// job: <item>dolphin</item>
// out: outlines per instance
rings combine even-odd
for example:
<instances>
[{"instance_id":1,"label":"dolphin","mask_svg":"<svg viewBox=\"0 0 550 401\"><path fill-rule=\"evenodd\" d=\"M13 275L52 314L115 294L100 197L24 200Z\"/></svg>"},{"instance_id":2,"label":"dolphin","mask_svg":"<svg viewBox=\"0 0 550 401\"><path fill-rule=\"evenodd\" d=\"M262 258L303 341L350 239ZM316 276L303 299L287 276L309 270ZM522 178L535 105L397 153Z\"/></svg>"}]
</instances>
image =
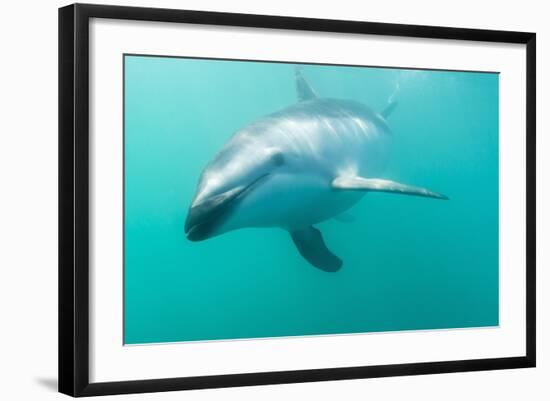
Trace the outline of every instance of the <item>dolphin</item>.
<instances>
[{"instance_id":1,"label":"dolphin","mask_svg":"<svg viewBox=\"0 0 550 401\"><path fill-rule=\"evenodd\" d=\"M314 225L340 215L353 206L368 192L382 192L447 200L447 196L426 189L379 178L386 163L393 136L386 120L397 105L393 100L379 113L356 101L320 97L303 76L301 68L294 70L298 103L252 122L237 131L206 166L200 176L195 195L190 206L185 224L185 233L190 241L201 241L231 231L248 227L264 227L281 228L288 231L298 251L312 265L326 272L339 271L343 261L328 249L319 230Z\"/></svg>"}]
</instances>

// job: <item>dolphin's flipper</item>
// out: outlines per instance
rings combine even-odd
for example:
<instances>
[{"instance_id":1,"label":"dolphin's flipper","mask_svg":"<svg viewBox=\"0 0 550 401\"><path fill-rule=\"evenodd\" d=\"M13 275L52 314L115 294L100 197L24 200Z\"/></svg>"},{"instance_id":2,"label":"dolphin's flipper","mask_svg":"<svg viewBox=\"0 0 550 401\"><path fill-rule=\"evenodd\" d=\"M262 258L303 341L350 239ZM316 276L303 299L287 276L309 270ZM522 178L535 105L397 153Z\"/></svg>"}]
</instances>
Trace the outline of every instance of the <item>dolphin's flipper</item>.
<instances>
[{"instance_id":1,"label":"dolphin's flipper","mask_svg":"<svg viewBox=\"0 0 550 401\"><path fill-rule=\"evenodd\" d=\"M384 119L387 119L390 115L394 111L398 104L397 102L392 100L387 105L380 113Z\"/></svg>"},{"instance_id":2,"label":"dolphin's flipper","mask_svg":"<svg viewBox=\"0 0 550 401\"><path fill-rule=\"evenodd\" d=\"M332 188L339 190L372 191L392 193L425 197L446 200L450 199L446 196L429 190L424 188L416 187L382 179L368 179L360 177L338 177L332 181Z\"/></svg>"},{"instance_id":3,"label":"dolphin's flipper","mask_svg":"<svg viewBox=\"0 0 550 401\"><path fill-rule=\"evenodd\" d=\"M325 244L320 231L311 226L303 229L290 232L292 238L301 255L312 265L326 272L334 272L339 270L342 265L342 260L340 259L329 250Z\"/></svg>"},{"instance_id":4,"label":"dolphin's flipper","mask_svg":"<svg viewBox=\"0 0 550 401\"><path fill-rule=\"evenodd\" d=\"M295 72L296 86L297 96L299 101L304 101L316 99L319 97L303 76L300 67L296 67Z\"/></svg>"}]
</instances>

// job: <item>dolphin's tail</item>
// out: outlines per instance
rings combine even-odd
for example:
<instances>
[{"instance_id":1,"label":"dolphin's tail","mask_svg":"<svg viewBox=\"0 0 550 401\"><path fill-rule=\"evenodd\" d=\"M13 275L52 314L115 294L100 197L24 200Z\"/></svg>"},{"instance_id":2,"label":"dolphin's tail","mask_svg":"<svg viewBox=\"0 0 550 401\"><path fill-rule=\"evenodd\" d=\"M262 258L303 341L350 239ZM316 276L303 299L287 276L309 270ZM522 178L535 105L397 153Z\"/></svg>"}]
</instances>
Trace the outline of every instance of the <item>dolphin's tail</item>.
<instances>
[{"instance_id":1,"label":"dolphin's tail","mask_svg":"<svg viewBox=\"0 0 550 401\"><path fill-rule=\"evenodd\" d=\"M391 97L387 105L381 112L381 116L385 119L387 119L392 112L394 111L398 104L397 101L394 100L393 101Z\"/></svg>"},{"instance_id":2,"label":"dolphin's tail","mask_svg":"<svg viewBox=\"0 0 550 401\"><path fill-rule=\"evenodd\" d=\"M380 115L385 119L387 119L390 115L394 111L398 104L396 100L395 99L400 91L401 87L399 79L395 82L395 86L393 91L388 99L386 107L380 112Z\"/></svg>"}]
</instances>

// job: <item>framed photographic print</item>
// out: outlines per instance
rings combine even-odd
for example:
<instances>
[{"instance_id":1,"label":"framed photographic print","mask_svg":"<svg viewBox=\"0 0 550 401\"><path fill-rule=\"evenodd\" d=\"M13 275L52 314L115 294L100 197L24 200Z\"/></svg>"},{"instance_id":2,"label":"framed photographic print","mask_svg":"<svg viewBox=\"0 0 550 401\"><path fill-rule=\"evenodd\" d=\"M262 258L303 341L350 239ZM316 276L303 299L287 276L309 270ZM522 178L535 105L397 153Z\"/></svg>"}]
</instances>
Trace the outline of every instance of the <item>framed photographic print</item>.
<instances>
[{"instance_id":1,"label":"framed photographic print","mask_svg":"<svg viewBox=\"0 0 550 401\"><path fill-rule=\"evenodd\" d=\"M83 396L530 367L535 366L535 34L531 33L176 10L76 4L59 9L59 391L74 396Z\"/></svg>"}]
</instances>

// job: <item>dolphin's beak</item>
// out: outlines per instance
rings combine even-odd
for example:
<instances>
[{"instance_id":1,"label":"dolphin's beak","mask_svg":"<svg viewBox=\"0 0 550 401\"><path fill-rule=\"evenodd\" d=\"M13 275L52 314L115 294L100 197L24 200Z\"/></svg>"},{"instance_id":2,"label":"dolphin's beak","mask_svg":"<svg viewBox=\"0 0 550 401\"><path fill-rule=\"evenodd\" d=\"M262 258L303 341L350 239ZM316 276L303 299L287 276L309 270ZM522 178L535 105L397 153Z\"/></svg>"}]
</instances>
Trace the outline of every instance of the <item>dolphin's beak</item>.
<instances>
[{"instance_id":1,"label":"dolphin's beak","mask_svg":"<svg viewBox=\"0 0 550 401\"><path fill-rule=\"evenodd\" d=\"M228 218L235 207L238 203L238 199L241 198L257 184L269 175L265 174L255 179L251 184L239 186L225 192L209 197L197 204L192 204L189 210L185 224L185 232L189 240L194 241L201 241L217 235L219 233L218 229L224 221Z\"/></svg>"},{"instance_id":2,"label":"dolphin's beak","mask_svg":"<svg viewBox=\"0 0 550 401\"><path fill-rule=\"evenodd\" d=\"M215 234L216 229L225 219L229 215L231 210L234 206L234 201L247 187L238 187L233 189L211 197L197 204L190 207L185 224L185 232L189 240L194 241L199 241L207 239L211 237Z\"/></svg>"}]
</instances>

